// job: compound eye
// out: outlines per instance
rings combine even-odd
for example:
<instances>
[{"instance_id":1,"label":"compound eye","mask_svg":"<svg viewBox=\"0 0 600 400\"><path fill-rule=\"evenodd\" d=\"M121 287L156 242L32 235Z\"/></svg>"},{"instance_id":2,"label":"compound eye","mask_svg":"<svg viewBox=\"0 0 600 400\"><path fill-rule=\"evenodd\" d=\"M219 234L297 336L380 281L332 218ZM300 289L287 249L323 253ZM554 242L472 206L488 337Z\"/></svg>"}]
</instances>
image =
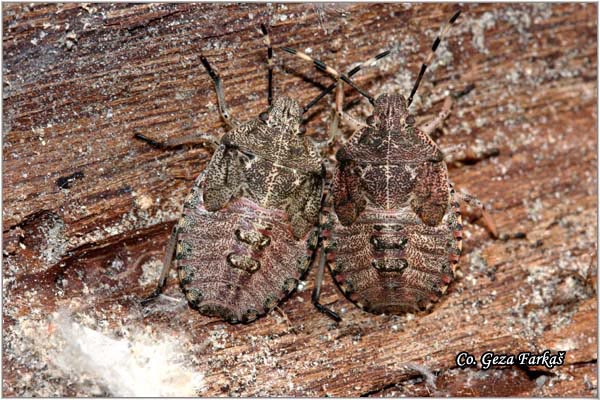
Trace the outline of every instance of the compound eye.
<instances>
[{"instance_id":1,"label":"compound eye","mask_svg":"<svg viewBox=\"0 0 600 400\"><path fill-rule=\"evenodd\" d=\"M372 115L368 117L366 121L368 125L373 126L375 125L375 116Z\"/></svg>"},{"instance_id":2,"label":"compound eye","mask_svg":"<svg viewBox=\"0 0 600 400\"><path fill-rule=\"evenodd\" d=\"M268 115L269 116L267 111L265 111L259 114L259 119L264 122L266 123L268 119Z\"/></svg>"},{"instance_id":3,"label":"compound eye","mask_svg":"<svg viewBox=\"0 0 600 400\"><path fill-rule=\"evenodd\" d=\"M306 127L303 125L302 125L299 127L299 131L300 135L304 135L306 132Z\"/></svg>"},{"instance_id":4,"label":"compound eye","mask_svg":"<svg viewBox=\"0 0 600 400\"><path fill-rule=\"evenodd\" d=\"M414 125L415 123L415 118L413 116L409 115L406 119L405 121L407 125Z\"/></svg>"}]
</instances>

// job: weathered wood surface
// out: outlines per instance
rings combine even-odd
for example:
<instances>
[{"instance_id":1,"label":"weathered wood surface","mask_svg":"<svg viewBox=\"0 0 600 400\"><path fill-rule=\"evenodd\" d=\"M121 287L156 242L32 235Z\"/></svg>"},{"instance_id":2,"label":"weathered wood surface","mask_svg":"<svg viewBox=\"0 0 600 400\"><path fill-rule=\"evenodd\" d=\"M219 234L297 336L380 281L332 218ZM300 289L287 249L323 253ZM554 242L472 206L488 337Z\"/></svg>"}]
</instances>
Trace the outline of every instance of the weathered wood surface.
<instances>
[{"instance_id":1,"label":"weathered wood surface","mask_svg":"<svg viewBox=\"0 0 600 400\"><path fill-rule=\"evenodd\" d=\"M181 359L164 364L164 370L181 367L181 379L198 378L192 395L378 395L597 396L597 352L596 235L597 213L596 4L469 5L451 31L421 88L415 109L423 120L438 111L446 94L474 83L476 89L456 103L439 142L445 147L460 143L498 145L500 156L450 170L453 181L488 204L501 233L526 233L526 238L494 241L479 225L468 225L460 276L440 303L427 315L373 316L349 304L327 275L322 300L343 316L338 326L310 305L314 271L308 276L306 288L280 305L288 320L276 312L249 325L229 325L203 316L164 297L145 312L137 301L152 290L169 234L187 192L211 155L203 148L160 151L131 138L135 132L169 139L196 132L224 133L211 83L198 60L203 52L221 73L232 112L241 119L251 118L266 108L265 49L257 26L269 21L276 50L276 91L308 102L329 79L276 49L289 44L343 69L390 47L393 53L377 67L361 72L355 81L372 92L395 91L407 94L438 28L453 13L454 5L339 5L49 4L3 4L3 299L3 395L122 395L128 393L88 358L69 346L68 323L55 318L56 312L69 313L77 323L132 345L147 335L159 349L176 341ZM567 350L566 365L550 370L538 367L527 368L457 369L455 354L465 350L479 357L485 350L499 353L538 352ZM331 97L315 109L307 131L322 140L328 122ZM182 299L173 275L164 294ZM174 382L173 394L189 394L184 383ZM363 103L350 112L364 116L368 109ZM133 377L122 385L136 385Z\"/></svg>"}]
</instances>

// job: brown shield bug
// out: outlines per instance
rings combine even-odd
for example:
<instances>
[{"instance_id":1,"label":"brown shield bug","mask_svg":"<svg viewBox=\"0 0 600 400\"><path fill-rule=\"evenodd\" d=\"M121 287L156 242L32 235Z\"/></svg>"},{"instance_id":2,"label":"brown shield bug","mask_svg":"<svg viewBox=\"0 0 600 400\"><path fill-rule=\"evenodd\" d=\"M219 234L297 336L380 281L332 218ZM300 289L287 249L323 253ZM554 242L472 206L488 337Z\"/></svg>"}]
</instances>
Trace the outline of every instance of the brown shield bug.
<instances>
[{"instance_id":1,"label":"brown shield bug","mask_svg":"<svg viewBox=\"0 0 600 400\"><path fill-rule=\"evenodd\" d=\"M239 122L232 118L226 104L220 78L203 55L201 61L216 89L220 114L231 129L218 142L208 135L194 135L162 143L138 134L137 138L161 148L197 143L212 143L216 149L207 167L197 179L183 207L183 214L171 235L157 289L144 303L161 293L174 255L177 264L180 286L189 304L203 315L217 316L231 323L250 322L267 313L296 288L299 280L308 268L318 247L318 220L321 204L324 179L324 169L314 145L307 140L302 122L302 115L323 96L334 89L333 84L303 108L294 100L283 96L273 100L272 63L273 52L266 27L261 25L268 49L268 89L269 109L251 121Z\"/></svg>"},{"instance_id":2,"label":"brown shield bug","mask_svg":"<svg viewBox=\"0 0 600 400\"><path fill-rule=\"evenodd\" d=\"M344 294L359 307L369 312L395 314L423 310L439 299L453 279L461 251L462 229L459 200L481 205L474 198L454 191L449 181L444 153L429 136L449 114L452 103L448 98L441 113L431 122L423 126L415 127L415 119L408 110L422 78L443 36L459 15L460 11L453 15L433 44L431 52L421 69L408 99L399 94L384 94L375 99L344 75L305 54L289 48L282 49L312 63L320 70L334 76L338 82L338 95L336 101L338 116L349 120L360 127L336 153L337 163L326 206L323 211L322 233L325 253L321 258L313 299L317 305L324 263L328 262L332 275ZM342 111L343 95L342 82L347 83L369 99L375 109L365 122L357 121ZM495 228L488 214L482 211L490 231L495 236ZM335 212L328 211L331 202Z\"/></svg>"}]
</instances>

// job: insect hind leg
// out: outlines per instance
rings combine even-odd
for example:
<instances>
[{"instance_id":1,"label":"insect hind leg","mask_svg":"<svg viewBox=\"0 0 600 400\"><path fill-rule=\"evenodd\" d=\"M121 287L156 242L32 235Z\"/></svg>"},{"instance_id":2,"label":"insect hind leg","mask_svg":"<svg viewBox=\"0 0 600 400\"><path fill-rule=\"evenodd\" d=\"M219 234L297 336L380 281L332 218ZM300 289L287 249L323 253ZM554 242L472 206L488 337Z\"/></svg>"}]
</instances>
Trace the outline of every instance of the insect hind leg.
<instances>
[{"instance_id":1,"label":"insect hind leg","mask_svg":"<svg viewBox=\"0 0 600 400\"><path fill-rule=\"evenodd\" d=\"M157 286L153 292L147 297L143 299L140 303L145 306L146 305L158 297L162 292L166 283L167 278L172 262L173 257L175 250L178 235L177 226L174 226L172 230L170 238L163 261L163 265Z\"/></svg>"},{"instance_id":2,"label":"insect hind leg","mask_svg":"<svg viewBox=\"0 0 600 400\"><path fill-rule=\"evenodd\" d=\"M336 313L327 307L321 304L319 301L325 266L326 260L326 256L324 248L321 245L319 264L315 281L315 286L313 290L311 299L313 304L317 309L320 312L326 315L334 320L334 321L339 322L343 319Z\"/></svg>"}]
</instances>

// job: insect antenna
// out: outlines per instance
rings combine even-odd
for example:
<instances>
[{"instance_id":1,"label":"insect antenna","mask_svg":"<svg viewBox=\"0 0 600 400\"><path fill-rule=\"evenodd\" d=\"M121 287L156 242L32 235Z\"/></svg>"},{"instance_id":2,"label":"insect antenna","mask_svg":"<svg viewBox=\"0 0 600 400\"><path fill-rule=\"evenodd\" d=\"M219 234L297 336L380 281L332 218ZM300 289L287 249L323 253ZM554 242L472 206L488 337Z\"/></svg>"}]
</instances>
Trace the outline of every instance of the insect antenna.
<instances>
[{"instance_id":1,"label":"insect antenna","mask_svg":"<svg viewBox=\"0 0 600 400\"><path fill-rule=\"evenodd\" d=\"M321 61L313 58L304 53L294 49L287 47L282 47L282 51L283 50L304 60L312 62L315 66L319 70L327 73L335 78L344 82L348 84L356 90L362 95L368 99L371 104L374 104L374 97L372 96L366 91L358 86L353 82L349 78L346 74L343 74L328 66ZM383 58L390 52L384 52L377 56L381 56L375 59ZM333 85L325 89L326 92L330 87L332 91L337 85ZM358 72L359 68L354 73ZM305 112L307 109L305 106ZM312 106L313 104L308 103Z\"/></svg>"},{"instance_id":2,"label":"insect antenna","mask_svg":"<svg viewBox=\"0 0 600 400\"><path fill-rule=\"evenodd\" d=\"M445 25L440 33L436 38L433 43L431 50L431 52L421 67L419 74L407 101L407 106L410 106L424 74L429 64L430 64L441 41L448 32L451 26L456 20L459 16L462 10L458 10Z\"/></svg>"},{"instance_id":3,"label":"insect antenna","mask_svg":"<svg viewBox=\"0 0 600 400\"><path fill-rule=\"evenodd\" d=\"M261 24L261 30L264 37L263 39L265 44L267 47L267 54L268 76L268 105L271 106L273 98L273 60L272 62L273 55L273 51L269 34L268 30L265 24Z\"/></svg>"},{"instance_id":4,"label":"insect antenna","mask_svg":"<svg viewBox=\"0 0 600 400\"><path fill-rule=\"evenodd\" d=\"M385 57L390 54L390 50L383 52L368 60L358 65L351 70L346 74L350 78L364 68L373 65L377 61ZM324 90L304 107L303 112L305 113L313 106L325 96L333 91L337 86L337 81L329 86Z\"/></svg>"}]
</instances>

